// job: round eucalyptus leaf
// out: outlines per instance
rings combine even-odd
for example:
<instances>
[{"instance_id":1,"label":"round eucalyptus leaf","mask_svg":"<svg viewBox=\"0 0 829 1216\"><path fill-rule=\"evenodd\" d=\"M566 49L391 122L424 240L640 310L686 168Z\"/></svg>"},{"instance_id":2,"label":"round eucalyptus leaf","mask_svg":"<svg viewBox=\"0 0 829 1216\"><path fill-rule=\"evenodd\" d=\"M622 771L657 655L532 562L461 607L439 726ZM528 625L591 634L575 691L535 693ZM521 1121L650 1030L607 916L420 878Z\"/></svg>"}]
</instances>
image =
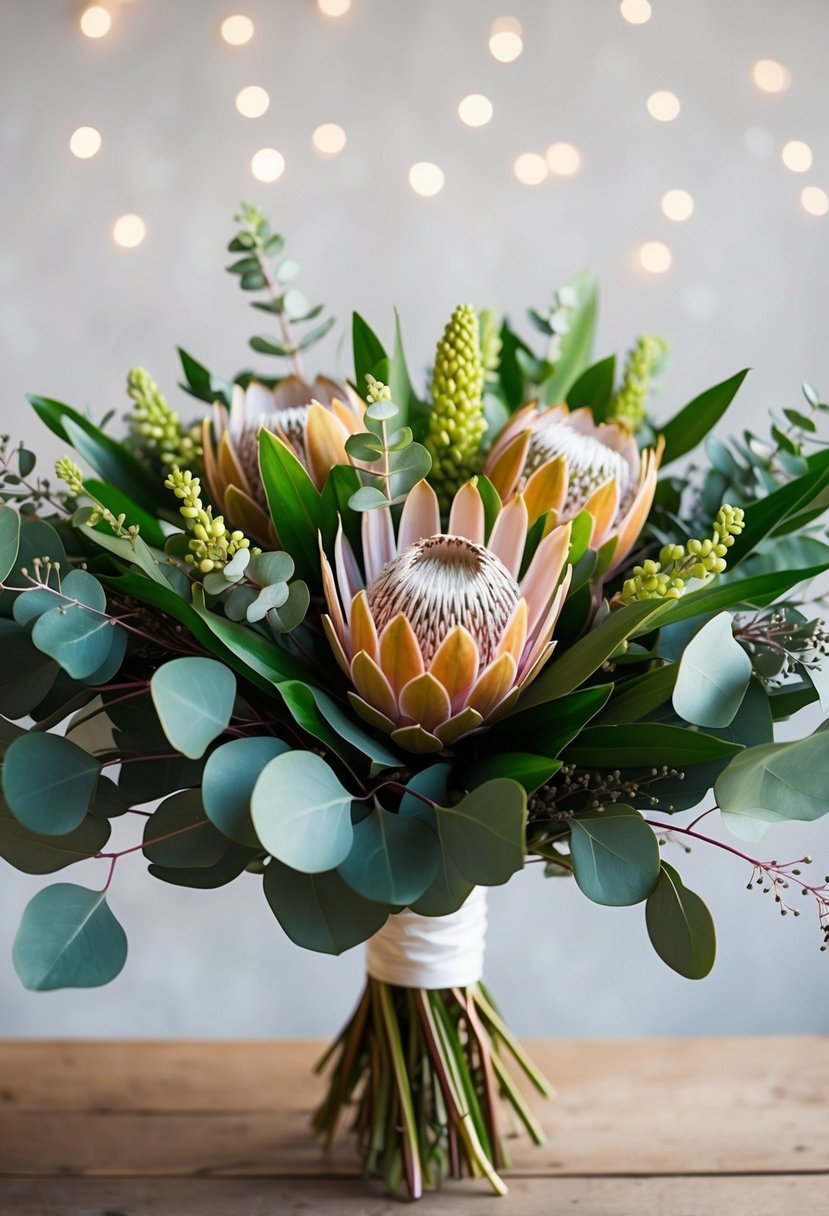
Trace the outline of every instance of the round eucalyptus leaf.
<instances>
[{"instance_id":1,"label":"round eucalyptus leaf","mask_svg":"<svg viewBox=\"0 0 829 1216\"><path fill-rule=\"evenodd\" d=\"M11 719L21 718L30 713L50 692L60 672L58 664L50 657L33 646L27 632L5 621L12 627L0 634L0 713Z\"/></svg>"},{"instance_id":2,"label":"round eucalyptus leaf","mask_svg":"<svg viewBox=\"0 0 829 1216\"><path fill-rule=\"evenodd\" d=\"M251 819L250 803L253 790L260 773L268 762L289 750L288 745L281 740L268 736L235 739L224 744L211 753L205 766L202 784L202 798L205 812L211 821L226 837L253 848L261 847Z\"/></svg>"},{"instance_id":3,"label":"round eucalyptus leaf","mask_svg":"<svg viewBox=\"0 0 829 1216\"><path fill-rule=\"evenodd\" d=\"M94 856L105 846L110 834L110 827L107 820L88 814L78 827L65 835L51 836L33 832L22 824L5 805L0 802L0 857L17 869L25 873L36 875L53 873L67 866Z\"/></svg>"},{"instance_id":4,"label":"round eucalyptus leaf","mask_svg":"<svg viewBox=\"0 0 829 1216\"><path fill-rule=\"evenodd\" d=\"M272 858L264 872L264 892L271 909L287 935L294 943L306 949L336 955L366 940L379 930L388 919L389 909L380 903L367 900L358 895L336 871L317 874L302 873Z\"/></svg>"},{"instance_id":5,"label":"round eucalyptus leaf","mask_svg":"<svg viewBox=\"0 0 829 1216\"><path fill-rule=\"evenodd\" d=\"M284 583L291 579L294 573L294 562L290 554L284 551L258 553L251 559L247 572L247 577L258 586L263 588L275 583Z\"/></svg>"},{"instance_id":6,"label":"round eucalyptus leaf","mask_svg":"<svg viewBox=\"0 0 829 1216\"><path fill-rule=\"evenodd\" d=\"M300 625L304 619L310 603L310 594L307 584L301 580L296 580L289 585L287 599L283 605L273 608L268 612L267 619L268 625L277 633L289 633Z\"/></svg>"},{"instance_id":7,"label":"round eucalyptus leaf","mask_svg":"<svg viewBox=\"0 0 829 1216\"><path fill-rule=\"evenodd\" d=\"M226 850L217 861L210 866L188 867L161 866L153 863L148 868L148 874L171 885L203 890L216 889L233 881L242 873L256 855L254 851L238 844L226 841Z\"/></svg>"},{"instance_id":8,"label":"round eucalyptus leaf","mask_svg":"<svg viewBox=\"0 0 829 1216\"><path fill-rule=\"evenodd\" d=\"M375 805L368 815L354 826L354 842L348 857L339 867L339 872L353 890L367 899L398 906L407 906L419 898L436 878L441 851L436 834L429 826L417 818L395 814Z\"/></svg>"},{"instance_id":9,"label":"round eucalyptus leaf","mask_svg":"<svg viewBox=\"0 0 829 1216\"><path fill-rule=\"evenodd\" d=\"M5 504L0 504L0 582L4 582L15 566L17 559L20 541L20 518L16 510Z\"/></svg>"},{"instance_id":10,"label":"round eucalyptus leaf","mask_svg":"<svg viewBox=\"0 0 829 1216\"><path fill-rule=\"evenodd\" d=\"M60 601L54 592L43 587L34 587L21 593L15 599L12 612L15 621L22 626L27 625L57 605Z\"/></svg>"},{"instance_id":11,"label":"round eucalyptus leaf","mask_svg":"<svg viewBox=\"0 0 829 1216\"><path fill-rule=\"evenodd\" d=\"M224 610L226 617L232 621L241 622L246 619L247 609L256 600L258 593L256 588L247 585L235 586L224 602Z\"/></svg>"},{"instance_id":12,"label":"round eucalyptus leaf","mask_svg":"<svg viewBox=\"0 0 829 1216\"><path fill-rule=\"evenodd\" d=\"M127 939L122 927L108 907L105 891L94 891L74 884L60 883L45 888L35 895L25 909L13 948L13 962L18 975L27 989L42 991L69 988L95 987L108 983L120 973L127 958Z\"/></svg>"},{"instance_id":13,"label":"round eucalyptus leaf","mask_svg":"<svg viewBox=\"0 0 829 1216\"><path fill-rule=\"evenodd\" d=\"M608 906L627 906L646 900L656 886L660 872L659 849L655 834L638 812L629 806L615 804L598 811L582 814L570 820L570 848L576 882L584 894L594 902Z\"/></svg>"},{"instance_id":14,"label":"round eucalyptus leaf","mask_svg":"<svg viewBox=\"0 0 829 1216\"><path fill-rule=\"evenodd\" d=\"M106 608L106 595L99 582L84 570L73 570L63 579L62 594L75 602L61 603L39 616L32 631L32 640L38 649L54 658L73 679L86 680L107 663L113 646L115 625L104 613Z\"/></svg>"},{"instance_id":15,"label":"round eucalyptus leaf","mask_svg":"<svg viewBox=\"0 0 829 1216\"><path fill-rule=\"evenodd\" d=\"M733 635L731 613L722 612L706 623L689 642L681 658L673 695L673 708L685 721L707 728L722 728L730 724L739 710L752 674L751 659Z\"/></svg>"},{"instance_id":16,"label":"round eucalyptus leaf","mask_svg":"<svg viewBox=\"0 0 829 1216\"><path fill-rule=\"evenodd\" d=\"M189 758L199 759L213 740L223 733L231 719L236 693L236 680L231 670L216 660L199 657L185 657L168 661L156 671L151 680L151 695L165 735L173 747Z\"/></svg>"},{"instance_id":17,"label":"round eucalyptus leaf","mask_svg":"<svg viewBox=\"0 0 829 1216\"><path fill-rule=\"evenodd\" d=\"M725 824L738 837L752 841L760 839L769 823L784 820L813 821L829 813L829 730L820 727L813 735L792 742L770 743L748 748L736 755L716 779L714 793Z\"/></svg>"},{"instance_id":18,"label":"round eucalyptus leaf","mask_svg":"<svg viewBox=\"0 0 829 1216\"><path fill-rule=\"evenodd\" d=\"M3 793L10 808L18 820L33 831L49 835L66 834L79 826L86 814L94 794L101 767L96 759L62 736L33 731L15 740L7 750L2 775Z\"/></svg>"},{"instance_id":19,"label":"round eucalyptus leaf","mask_svg":"<svg viewBox=\"0 0 829 1216\"><path fill-rule=\"evenodd\" d=\"M468 794L456 807L438 806L435 811L436 828L443 852L458 872L471 883L489 886L502 884L523 867L525 854L526 794L522 786L510 779L498 778L486 782Z\"/></svg>"},{"instance_id":20,"label":"round eucalyptus leaf","mask_svg":"<svg viewBox=\"0 0 829 1216\"><path fill-rule=\"evenodd\" d=\"M684 977L691 979L703 979L712 970L716 953L716 937L713 919L703 900L694 892L686 888L676 870L667 863L662 861L658 883L646 901L646 923L649 936L654 948L667 965Z\"/></svg>"},{"instance_id":21,"label":"round eucalyptus leaf","mask_svg":"<svg viewBox=\"0 0 829 1216\"><path fill-rule=\"evenodd\" d=\"M164 866L190 868L208 867L216 863L228 848L228 842L206 816L199 789L188 789L173 794L161 803L145 823L143 853L153 863Z\"/></svg>"},{"instance_id":22,"label":"round eucalyptus leaf","mask_svg":"<svg viewBox=\"0 0 829 1216\"><path fill-rule=\"evenodd\" d=\"M309 751L292 751L276 757L268 763L257 779L251 801L252 819L259 841L272 856L302 873L319 873L336 868L349 854L354 839L350 812L352 797L323 759Z\"/></svg>"},{"instance_id":23,"label":"round eucalyptus leaf","mask_svg":"<svg viewBox=\"0 0 829 1216\"><path fill-rule=\"evenodd\" d=\"M249 623L256 623L262 620L271 609L279 609L287 602L289 591L287 583L282 582L270 584L262 589L255 600L247 609L246 616Z\"/></svg>"}]
</instances>

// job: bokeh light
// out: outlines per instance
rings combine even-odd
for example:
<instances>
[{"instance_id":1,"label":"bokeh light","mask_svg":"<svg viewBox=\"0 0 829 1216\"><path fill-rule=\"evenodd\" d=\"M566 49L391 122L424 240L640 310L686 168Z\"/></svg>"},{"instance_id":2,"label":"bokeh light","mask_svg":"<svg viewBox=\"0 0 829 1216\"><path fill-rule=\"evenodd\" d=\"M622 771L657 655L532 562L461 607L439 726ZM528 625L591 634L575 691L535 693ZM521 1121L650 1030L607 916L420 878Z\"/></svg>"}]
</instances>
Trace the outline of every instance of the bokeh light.
<instances>
[{"instance_id":1,"label":"bokeh light","mask_svg":"<svg viewBox=\"0 0 829 1216\"><path fill-rule=\"evenodd\" d=\"M769 59L762 59L755 62L752 69L752 75L755 85L761 90L768 93L780 93L788 89L791 82L791 76L789 70L782 64L775 60Z\"/></svg>"},{"instance_id":2,"label":"bokeh light","mask_svg":"<svg viewBox=\"0 0 829 1216\"><path fill-rule=\"evenodd\" d=\"M444 174L440 167L431 162L417 162L410 167L408 177L412 189L419 195L426 197L434 196L442 190L445 180Z\"/></svg>"},{"instance_id":3,"label":"bokeh light","mask_svg":"<svg viewBox=\"0 0 829 1216\"><path fill-rule=\"evenodd\" d=\"M458 106L458 114L462 121L470 127L479 127L487 124L493 118L493 106L489 98L481 94L469 94L462 99Z\"/></svg>"},{"instance_id":4,"label":"bokeh light","mask_svg":"<svg viewBox=\"0 0 829 1216\"><path fill-rule=\"evenodd\" d=\"M679 222L686 220L694 213L694 201L692 195L684 189L675 188L667 191L663 196L661 206L666 217L674 221Z\"/></svg>"},{"instance_id":5,"label":"bokeh light","mask_svg":"<svg viewBox=\"0 0 829 1216\"><path fill-rule=\"evenodd\" d=\"M638 262L643 269L653 274L662 274L671 267L672 257L669 247L662 241L647 241L640 246L637 254Z\"/></svg>"},{"instance_id":6,"label":"bokeh light","mask_svg":"<svg viewBox=\"0 0 829 1216\"><path fill-rule=\"evenodd\" d=\"M646 23L650 18L652 14L652 9L649 0L621 0L620 7L620 13L624 20L631 24L638 25Z\"/></svg>"},{"instance_id":7,"label":"bokeh light","mask_svg":"<svg viewBox=\"0 0 829 1216\"><path fill-rule=\"evenodd\" d=\"M97 39L105 36L110 30L112 23L112 16L106 8L100 5L93 5L86 8L81 15L80 22L80 27L83 34L90 38Z\"/></svg>"},{"instance_id":8,"label":"bokeh light","mask_svg":"<svg viewBox=\"0 0 829 1216\"><path fill-rule=\"evenodd\" d=\"M546 153L546 161L550 171L554 174L561 176L572 176L578 173L581 167L582 159L579 149L574 145L566 141L558 141L549 146Z\"/></svg>"},{"instance_id":9,"label":"bokeh light","mask_svg":"<svg viewBox=\"0 0 829 1216\"><path fill-rule=\"evenodd\" d=\"M801 193L801 203L806 212L814 216L823 216L829 212L829 194L820 187L812 185L804 187Z\"/></svg>"},{"instance_id":10,"label":"bokeh light","mask_svg":"<svg viewBox=\"0 0 829 1216\"><path fill-rule=\"evenodd\" d=\"M239 113L248 118L258 118L266 113L270 104L270 98L268 92L260 86L252 85L244 88L237 94L235 104Z\"/></svg>"},{"instance_id":11,"label":"bokeh light","mask_svg":"<svg viewBox=\"0 0 829 1216\"><path fill-rule=\"evenodd\" d=\"M220 28L221 36L226 43L233 46L240 46L246 44L252 37L254 33L254 25L251 19L245 15L237 14L228 17L223 21Z\"/></svg>"},{"instance_id":12,"label":"bokeh light","mask_svg":"<svg viewBox=\"0 0 829 1216\"><path fill-rule=\"evenodd\" d=\"M83 126L76 129L70 137L69 146L72 154L81 159L87 159L93 157L100 149L102 142L101 134L95 127Z\"/></svg>"},{"instance_id":13,"label":"bokeh light","mask_svg":"<svg viewBox=\"0 0 829 1216\"><path fill-rule=\"evenodd\" d=\"M146 235L146 226L142 218L136 214L128 213L119 217L115 222L113 228L113 237L116 244L124 248L134 248L142 243Z\"/></svg>"},{"instance_id":14,"label":"bokeh light","mask_svg":"<svg viewBox=\"0 0 829 1216\"><path fill-rule=\"evenodd\" d=\"M793 172L806 172L811 167L813 160L813 154L808 144L799 140L791 140L786 143L782 150L782 159L785 166Z\"/></svg>"},{"instance_id":15,"label":"bokeh light","mask_svg":"<svg viewBox=\"0 0 829 1216\"><path fill-rule=\"evenodd\" d=\"M489 48L492 55L497 61L504 63L510 63L519 57L523 50L522 26L519 21L511 17L502 17L495 21L491 27L489 41Z\"/></svg>"},{"instance_id":16,"label":"bokeh light","mask_svg":"<svg viewBox=\"0 0 829 1216\"><path fill-rule=\"evenodd\" d=\"M312 142L315 149L321 156L329 158L339 155L346 146L346 134L343 128L338 124L329 122L319 125L312 134Z\"/></svg>"},{"instance_id":17,"label":"bokeh light","mask_svg":"<svg viewBox=\"0 0 829 1216\"><path fill-rule=\"evenodd\" d=\"M319 10L324 15L330 17L339 17L345 14L350 8L351 0L317 0Z\"/></svg>"},{"instance_id":18,"label":"bokeh light","mask_svg":"<svg viewBox=\"0 0 829 1216\"><path fill-rule=\"evenodd\" d=\"M673 92L666 90L660 90L651 94L647 100L647 110L654 119L664 122L672 121L677 117L680 111L680 101Z\"/></svg>"},{"instance_id":19,"label":"bokeh light","mask_svg":"<svg viewBox=\"0 0 829 1216\"><path fill-rule=\"evenodd\" d=\"M283 173L285 166L285 161L280 152L272 148L262 148L254 154L251 160L251 170L254 177L263 182L272 182L277 180Z\"/></svg>"},{"instance_id":20,"label":"bokeh light","mask_svg":"<svg viewBox=\"0 0 829 1216\"><path fill-rule=\"evenodd\" d=\"M544 181L548 174L548 167L546 159L538 153L528 152L518 156L513 163L513 172L518 181L526 185L537 185Z\"/></svg>"}]
</instances>

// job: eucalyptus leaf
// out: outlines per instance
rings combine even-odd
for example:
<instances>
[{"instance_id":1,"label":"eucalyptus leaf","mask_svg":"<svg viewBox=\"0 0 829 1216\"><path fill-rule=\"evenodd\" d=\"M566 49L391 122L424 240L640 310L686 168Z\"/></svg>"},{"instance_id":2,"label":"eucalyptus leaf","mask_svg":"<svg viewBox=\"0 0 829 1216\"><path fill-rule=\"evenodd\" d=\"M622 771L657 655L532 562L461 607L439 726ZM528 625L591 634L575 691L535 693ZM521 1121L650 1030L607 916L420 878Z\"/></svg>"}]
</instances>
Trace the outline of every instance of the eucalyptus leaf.
<instances>
[{"instance_id":1,"label":"eucalyptus leaf","mask_svg":"<svg viewBox=\"0 0 829 1216\"><path fill-rule=\"evenodd\" d=\"M18 975L26 988L37 991L100 986L109 982L121 972L127 957L127 940L123 929L108 907L105 891L93 891L75 884L61 883L47 887L36 894L26 907L13 947L13 962Z\"/></svg>"},{"instance_id":2,"label":"eucalyptus leaf","mask_svg":"<svg viewBox=\"0 0 829 1216\"><path fill-rule=\"evenodd\" d=\"M191 759L199 759L213 740L223 733L231 719L236 693L236 681L232 672L223 664L212 659L199 657L182 657L165 662L153 675L150 684L152 699L166 737L174 748Z\"/></svg>"},{"instance_id":3,"label":"eucalyptus leaf","mask_svg":"<svg viewBox=\"0 0 829 1216\"><path fill-rule=\"evenodd\" d=\"M289 750L288 744L269 735L231 740L213 751L208 759L202 778L202 797L205 813L223 835L248 847L259 848L259 842L251 818L250 804L252 792L259 775L269 761Z\"/></svg>"},{"instance_id":4,"label":"eucalyptus leaf","mask_svg":"<svg viewBox=\"0 0 829 1216\"><path fill-rule=\"evenodd\" d=\"M65 835L81 825L92 801L101 767L96 759L62 736L32 731L18 738L9 746L5 756L2 774L3 793L10 809L22 824L33 831L48 835Z\"/></svg>"},{"instance_id":5,"label":"eucalyptus leaf","mask_svg":"<svg viewBox=\"0 0 829 1216\"><path fill-rule=\"evenodd\" d=\"M20 518L17 512L11 507L5 504L0 504L0 582L4 582L14 568L17 560L20 540Z\"/></svg>"},{"instance_id":6,"label":"eucalyptus leaf","mask_svg":"<svg viewBox=\"0 0 829 1216\"><path fill-rule=\"evenodd\" d=\"M821 729L806 738L786 743L770 743L747 749L733 759L715 781L714 794L726 825L733 833L743 839L759 840L769 823L784 820L814 821L829 812L829 731Z\"/></svg>"},{"instance_id":7,"label":"eucalyptus leaf","mask_svg":"<svg viewBox=\"0 0 829 1216\"><path fill-rule=\"evenodd\" d=\"M680 875L669 863L662 862L658 882L646 901L646 923L649 936L655 950L667 965L686 979L703 979L712 970L716 953L716 934L711 914L701 898L683 885Z\"/></svg>"},{"instance_id":8,"label":"eucalyptus leaf","mask_svg":"<svg viewBox=\"0 0 829 1216\"><path fill-rule=\"evenodd\" d=\"M287 865L306 873L319 873L336 868L349 854L354 839L350 813L352 796L342 785L334 772L322 758L309 751L293 751L278 756L268 763L257 778L251 800L251 810L254 827L262 846L273 856Z\"/></svg>"},{"instance_id":9,"label":"eucalyptus leaf","mask_svg":"<svg viewBox=\"0 0 829 1216\"><path fill-rule=\"evenodd\" d=\"M435 832L419 819L395 814L375 805L367 816L354 825L354 841L348 857L338 866L338 872L355 891L366 899L399 906L409 905L425 892L437 875L440 852L440 847Z\"/></svg>"},{"instance_id":10,"label":"eucalyptus leaf","mask_svg":"<svg viewBox=\"0 0 829 1216\"><path fill-rule=\"evenodd\" d=\"M377 902L366 900L356 894L336 871L318 874L302 873L272 858L266 868L264 878L264 892L273 913L290 939L301 947L323 953L338 955L369 938L381 928L388 918L388 908Z\"/></svg>"},{"instance_id":11,"label":"eucalyptus leaf","mask_svg":"<svg viewBox=\"0 0 829 1216\"><path fill-rule=\"evenodd\" d=\"M0 803L0 857L17 869L27 874L38 875L52 873L77 862L93 857L104 848L110 834L108 820L88 814L73 831L62 835L48 835L32 831L21 823L4 804Z\"/></svg>"},{"instance_id":12,"label":"eucalyptus leaf","mask_svg":"<svg viewBox=\"0 0 829 1216\"><path fill-rule=\"evenodd\" d=\"M143 839L143 852L149 861L162 866L191 868L211 866L221 859L227 848L227 840L207 817L199 790L191 789L174 793L163 801L146 821Z\"/></svg>"},{"instance_id":13,"label":"eucalyptus leaf","mask_svg":"<svg viewBox=\"0 0 829 1216\"><path fill-rule=\"evenodd\" d=\"M584 813L570 820L570 850L576 882L584 894L595 903L610 906L627 906L646 900L657 884L660 872L659 849L655 834L638 812L631 807L618 803L606 806L603 810Z\"/></svg>"},{"instance_id":14,"label":"eucalyptus leaf","mask_svg":"<svg viewBox=\"0 0 829 1216\"><path fill-rule=\"evenodd\" d=\"M730 724L740 707L752 674L752 661L734 636L731 613L722 612L706 623L689 642L680 661L672 699L675 711L686 721L702 727L722 728Z\"/></svg>"},{"instance_id":15,"label":"eucalyptus leaf","mask_svg":"<svg viewBox=\"0 0 829 1216\"><path fill-rule=\"evenodd\" d=\"M525 854L526 794L520 783L509 779L499 778L488 781L469 793L455 806L438 806L435 810L436 829L443 849L459 872L471 883L490 886L502 884L523 867Z\"/></svg>"},{"instance_id":16,"label":"eucalyptus leaf","mask_svg":"<svg viewBox=\"0 0 829 1216\"><path fill-rule=\"evenodd\" d=\"M310 592L306 583L301 580L295 580L289 585L287 598L282 605L272 607L267 614L268 624L273 631L281 634L290 633L300 625L305 618L310 604Z\"/></svg>"}]
</instances>

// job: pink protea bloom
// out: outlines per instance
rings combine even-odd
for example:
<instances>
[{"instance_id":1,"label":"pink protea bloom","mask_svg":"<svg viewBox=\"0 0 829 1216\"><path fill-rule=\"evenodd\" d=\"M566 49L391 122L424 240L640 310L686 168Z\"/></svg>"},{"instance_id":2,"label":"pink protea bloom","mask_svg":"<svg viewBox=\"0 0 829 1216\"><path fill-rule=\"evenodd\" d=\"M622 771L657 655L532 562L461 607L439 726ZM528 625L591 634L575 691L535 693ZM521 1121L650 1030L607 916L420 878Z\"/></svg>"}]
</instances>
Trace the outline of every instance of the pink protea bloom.
<instances>
[{"instance_id":1,"label":"pink protea bloom","mask_svg":"<svg viewBox=\"0 0 829 1216\"><path fill-rule=\"evenodd\" d=\"M584 510L594 519L590 546L597 549L615 536L617 540L609 573L620 566L633 547L645 523L653 501L663 443L640 452L631 430L622 422L596 423L587 407L570 412L566 404L539 409L534 402L518 411L500 431L487 457L485 471L505 502L518 490L524 494L532 520L548 510L554 511L559 522L570 520Z\"/></svg>"},{"instance_id":2,"label":"pink protea bloom","mask_svg":"<svg viewBox=\"0 0 829 1216\"><path fill-rule=\"evenodd\" d=\"M321 376L309 383L291 374L272 389L255 380L246 389L234 384L230 410L217 401L211 418L203 420L203 444L206 482L213 502L227 518L253 538L266 543L275 541L258 463L259 431L263 428L278 436L302 462L319 490L335 465L349 463L344 444L350 435L363 430L363 404L353 391Z\"/></svg>"},{"instance_id":3,"label":"pink protea bloom","mask_svg":"<svg viewBox=\"0 0 829 1216\"><path fill-rule=\"evenodd\" d=\"M570 524L554 528L540 541L523 577L519 578L529 525L529 512L520 493L503 508L485 542L484 504L474 481L464 485L454 498L446 530L442 530L437 494L424 480L415 485L403 506L396 535L390 510L383 508L363 515L364 573L341 529L336 539L334 568L322 552L323 584L329 613L322 620L337 661L354 686L348 697L360 716L412 752L437 752L507 711L548 659L554 647L553 630L569 587L570 568L564 573L570 542Z\"/></svg>"}]
</instances>

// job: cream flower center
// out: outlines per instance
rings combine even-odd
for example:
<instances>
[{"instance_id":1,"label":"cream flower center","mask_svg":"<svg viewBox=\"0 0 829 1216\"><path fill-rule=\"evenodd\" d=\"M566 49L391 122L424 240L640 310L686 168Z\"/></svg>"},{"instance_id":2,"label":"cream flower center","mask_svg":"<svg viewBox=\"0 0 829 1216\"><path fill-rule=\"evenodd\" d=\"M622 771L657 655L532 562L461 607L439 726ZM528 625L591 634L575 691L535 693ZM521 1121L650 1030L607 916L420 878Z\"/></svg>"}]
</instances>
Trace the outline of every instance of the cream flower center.
<instances>
[{"instance_id":1,"label":"cream flower center","mask_svg":"<svg viewBox=\"0 0 829 1216\"><path fill-rule=\"evenodd\" d=\"M522 595L518 584L497 556L489 550L462 537L441 534L417 541L386 564L367 590L369 604L378 632L399 613L405 614L420 645L424 660L428 664L447 633L454 625L463 625L477 642L482 667L491 661L513 610Z\"/></svg>"},{"instance_id":2,"label":"cream flower center","mask_svg":"<svg viewBox=\"0 0 829 1216\"><path fill-rule=\"evenodd\" d=\"M280 409L274 412L262 415L242 432L236 446L238 456L253 491L253 496L261 507L268 508L259 468L259 432L263 428L277 435L290 445L300 461L307 467L307 454L305 438L309 405L303 405Z\"/></svg>"},{"instance_id":3,"label":"cream flower center","mask_svg":"<svg viewBox=\"0 0 829 1216\"><path fill-rule=\"evenodd\" d=\"M561 516L562 522L572 518L579 513L594 492L611 479L616 479L619 489L620 512L625 508L633 489L631 469L622 455L593 435L585 434L562 422L553 422L532 432L520 489L536 469L558 456L565 456L568 469L568 493Z\"/></svg>"}]
</instances>

